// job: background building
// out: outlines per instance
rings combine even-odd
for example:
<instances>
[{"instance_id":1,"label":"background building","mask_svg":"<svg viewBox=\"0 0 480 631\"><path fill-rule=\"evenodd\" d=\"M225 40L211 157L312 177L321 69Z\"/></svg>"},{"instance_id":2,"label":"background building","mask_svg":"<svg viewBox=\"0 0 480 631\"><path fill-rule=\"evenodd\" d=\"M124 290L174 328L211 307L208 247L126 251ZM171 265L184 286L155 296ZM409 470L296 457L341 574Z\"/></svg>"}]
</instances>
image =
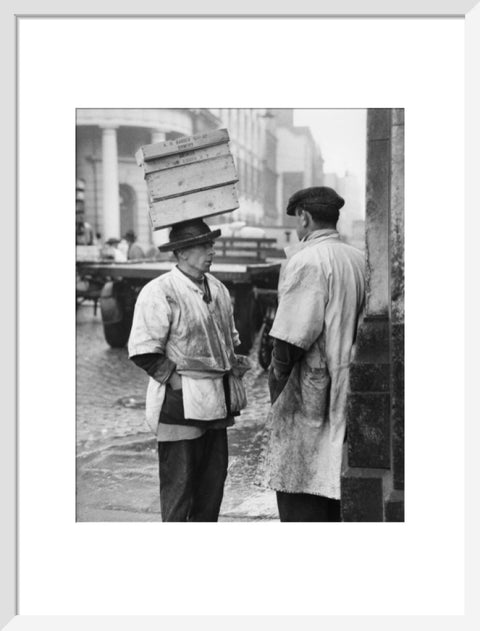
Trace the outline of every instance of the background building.
<instances>
[{"instance_id":1,"label":"background building","mask_svg":"<svg viewBox=\"0 0 480 631\"><path fill-rule=\"evenodd\" d=\"M296 240L295 220L284 213L289 198L295 191L309 186L322 185L332 186L347 200L338 228L343 238L362 249L364 242L364 193L355 174L347 171L342 177L336 173L324 173L324 159L310 127L294 125L294 109L224 109L77 109L76 178L82 182L84 218L102 242L113 237L118 238L133 229L145 251L167 240L167 230L152 232L148 210L147 190L143 177L143 170L136 165L135 154L140 146L219 128L227 128L230 136L230 147L238 172L239 209L234 212L212 218L209 223L245 225L261 227L267 236L276 238L280 248Z\"/></svg>"},{"instance_id":2,"label":"background building","mask_svg":"<svg viewBox=\"0 0 480 631\"><path fill-rule=\"evenodd\" d=\"M269 221L274 221L277 213L276 198L276 139L273 125L267 110L263 109L215 109L210 111L218 118L219 126L227 128L230 136L230 147L237 169L239 180L238 185L240 207L237 211L217 218L219 223L238 221L243 221L250 225L262 225Z\"/></svg>"},{"instance_id":3,"label":"background building","mask_svg":"<svg viewBox=\"0 0 480 631\"><path fill-rule=\"evenodd\" d=\"M147 189L143 177L143 170L136 164L135 153L140 146L201 132L218 127L218 121L209 110L196 109L77 109L76 164L77 179L83 180L85 184L84 197L85 217L102 240L124 235L127 230L133 229L142 244L153 244L153 238L148 211Z\"/></svg>"},{"instance_id":4,"label":"background building","mask_svg":"<svg viewBox=\"0 0 480 631\"><path fill-rule=\"evenodd\" d=\"M277 122L276 132L278 141L277 159L278 171L277 193L278 203L278 221L288 226L294 226L294 221L291 217L285 216L285 210L289 198L300 189L312 186L319 186L323 184L323 160L320 149L315 142L310 128L305 126L297 127L293 125L293 110L289 109L278 110L271 110Z\"/></svg>"},{"instance_id":5,"label":"background building","mask_svg":"<svg viewBox=\"0 0 480 631\"><path fill-rule=\"evenodd\" d=\"M364 249L365 231L364 208L362 197L366 194L361 190L358 177L353 173L346 171L343 177L335 173L325 173L323 177L323 185L333 188L345 199L345 205L340 214L340 218L337 227L342 237L351 244L360 249Z\"/></svg>"}]
</instances>

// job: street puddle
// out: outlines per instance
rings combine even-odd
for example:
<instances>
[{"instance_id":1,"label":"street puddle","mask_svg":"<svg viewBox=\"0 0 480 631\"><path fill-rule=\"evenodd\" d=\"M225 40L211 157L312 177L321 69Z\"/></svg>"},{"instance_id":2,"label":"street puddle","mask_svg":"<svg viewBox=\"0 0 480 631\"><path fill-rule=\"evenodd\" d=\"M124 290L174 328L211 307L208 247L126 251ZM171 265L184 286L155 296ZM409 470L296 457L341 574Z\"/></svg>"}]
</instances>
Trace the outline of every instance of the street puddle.
<instances>
[{"instance_id":1,"label":"street puddle","mask_svg":"<svg viewBox=\"0 0 480 631\"><path fill-rule=\"evenodd\" d=\"M144 409L145 407L145 396L135 395L127 395L116 400L115 405L119 405L127 408Z\"/></svg>"}]
</instances>

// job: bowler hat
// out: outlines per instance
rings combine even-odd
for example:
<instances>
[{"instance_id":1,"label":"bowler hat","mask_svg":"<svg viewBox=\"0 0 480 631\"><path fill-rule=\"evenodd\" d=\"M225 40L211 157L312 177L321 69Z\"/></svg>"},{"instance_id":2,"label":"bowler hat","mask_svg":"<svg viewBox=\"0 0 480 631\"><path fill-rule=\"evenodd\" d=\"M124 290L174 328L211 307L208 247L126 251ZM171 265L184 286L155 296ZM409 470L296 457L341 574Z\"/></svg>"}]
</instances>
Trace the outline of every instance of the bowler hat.
<instances>
[{"instance_id":1,"label":"bowler hat","mask_svg":"<svg viewBox=\"0 0 480 631\"><path fill-rule=\"evenodd\" d=\"M344 205L345 201L341 196L337 194L335 190L329 187L323 186L319 187L311 187L300 190L290 197L287 207L286 215L295 215L296 209L299 205L304 210L321 214L323 212L333 210L338 212Z\"/></svg>"},{"instance_id":2,"label":"bowler hat","mask_svg":"<svg viewBox=\"0 0 480 631\"><path fill-rule=\"evenodd\" d=\"M212 231L210 228L202 219L194 219L185 221L174 225L171 230L169 236L169 241L158 248L161 252L177 250L194 246L213 241L222 233L219 229Z\"/></svg>"}]
</instances>

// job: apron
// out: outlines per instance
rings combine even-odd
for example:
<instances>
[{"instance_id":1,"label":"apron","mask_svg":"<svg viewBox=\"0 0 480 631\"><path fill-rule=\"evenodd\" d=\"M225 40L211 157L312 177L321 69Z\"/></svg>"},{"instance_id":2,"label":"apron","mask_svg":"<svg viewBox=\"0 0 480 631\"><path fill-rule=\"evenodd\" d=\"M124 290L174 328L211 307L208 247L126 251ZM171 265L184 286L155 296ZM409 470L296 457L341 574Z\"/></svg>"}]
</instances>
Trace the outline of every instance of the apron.
<instances>
[{"instance_id":1,"label":"apron","mask_svg":"<svg viewBox=\"0 0 480 631\"><path fill-rule=\"evenodd\" d=\"M231 397L231 412L238 411L246 406L246 396L241 378L234 373L238 360L233 348L239 341L233 318L233 311L228 291L214 276L208 275L212 298L211 304L204 303L202 290L177 269L173 268L171 272L151 281L142 289L137 300L129 342L129 355L161 352L174 361L182 382L182 392L185 417L207 422L227 417L227 411L222 376L228 372ZM165 399L166 386L150 377L146 397L146 421L149 428L156 434L161 410Z\"/></svg>"}]
</instances>

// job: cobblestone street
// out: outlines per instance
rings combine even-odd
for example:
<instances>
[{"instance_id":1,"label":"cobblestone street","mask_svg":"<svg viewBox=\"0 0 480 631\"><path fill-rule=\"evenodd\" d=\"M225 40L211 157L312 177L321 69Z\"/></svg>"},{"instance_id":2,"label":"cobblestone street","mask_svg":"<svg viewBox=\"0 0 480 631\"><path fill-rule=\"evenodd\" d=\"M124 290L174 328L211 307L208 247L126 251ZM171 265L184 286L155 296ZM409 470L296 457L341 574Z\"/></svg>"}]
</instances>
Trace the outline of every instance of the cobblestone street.
<instances>
[{"instance_id":1,"label":"cobblestone street","mask_svg":"<svg viewBox=\"0 0 480 631\"><path fill-rule=\"evenodd\" d=\"M156 442L144 422L144 403L147 378L144 372L135 366L127 357L127 349L111 349L104 340L100 314L94 315L92 303L86 303L77 308L77 378L76 401L77 425L77 521L159 521L158 470ZM274 493L254 487L253 480L260 451L262 430L269 406L267 375L258 364L256 343L250 354L254 368L244 376L249 404L238 419L235 427L229 429L229 469L220 521L254 521L278 518Z\"/></svg>"}]
</instances>

